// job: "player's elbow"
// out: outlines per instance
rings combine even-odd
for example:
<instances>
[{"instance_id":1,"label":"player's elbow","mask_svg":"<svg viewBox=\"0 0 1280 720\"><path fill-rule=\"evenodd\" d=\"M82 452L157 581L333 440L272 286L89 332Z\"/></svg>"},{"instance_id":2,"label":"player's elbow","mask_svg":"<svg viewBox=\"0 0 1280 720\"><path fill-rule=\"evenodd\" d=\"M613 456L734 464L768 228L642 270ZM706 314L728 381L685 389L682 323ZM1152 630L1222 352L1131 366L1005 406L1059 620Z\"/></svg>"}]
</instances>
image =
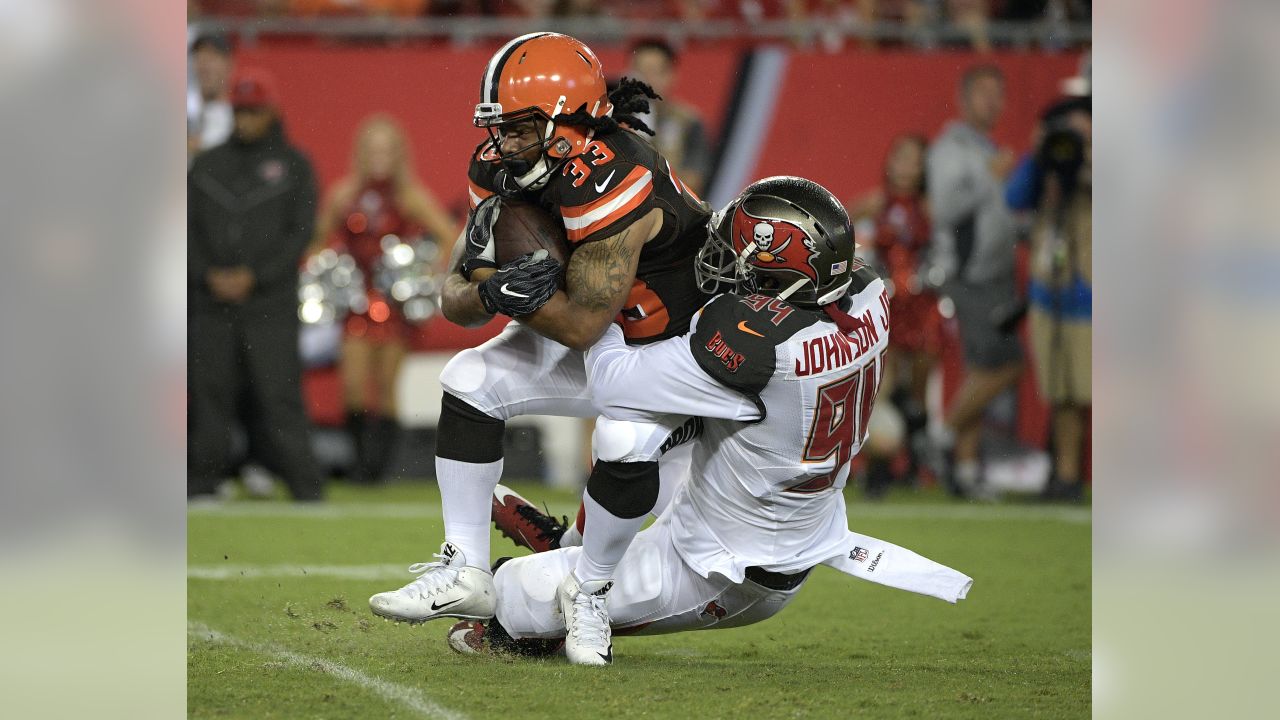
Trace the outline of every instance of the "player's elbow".
<instances>
[{"instance_id":1,"label":"player's elbow","mask_svg":"<svg viewBox=\"0 0 1280 720\"><path fill-rule=\"evenodd\" d=\"M580 331L576 331L560 341L574 351L585 352L590 350L598 336L592 337Z\"/></svg>"},{"instance_id":2,"label":"player's elbow","mask_svg":"<svg viewBox=\"0 0 1280 720\"><path fill-rule=\"evenodd\" d=\"M588 352L600 339L609 326L609 321L596 322L594 318L584 318L581 321L566 327L562 337L555 338L560 342L575 351Z\"/></svg>"}]
</instances>

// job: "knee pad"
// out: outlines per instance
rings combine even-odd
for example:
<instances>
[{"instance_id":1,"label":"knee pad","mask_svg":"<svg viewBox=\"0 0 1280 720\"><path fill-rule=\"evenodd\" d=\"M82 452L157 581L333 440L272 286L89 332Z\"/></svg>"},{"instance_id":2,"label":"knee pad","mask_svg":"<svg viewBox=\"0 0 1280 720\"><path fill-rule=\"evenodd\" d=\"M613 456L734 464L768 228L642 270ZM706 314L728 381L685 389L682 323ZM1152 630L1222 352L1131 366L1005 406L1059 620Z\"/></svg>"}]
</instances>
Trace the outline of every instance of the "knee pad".
<instances>
[{"instance_id":1,"label":"knee pad","mask_svg":"<svg viewBox=\"0 0 1280 720\"><path fill-rule=\"evenodd\" d=\"M503 438L505 427L505 421L486 415L456 396L446 392L442 400L442 409L437 434L436 457L471 463L489 463L503 458Z\"/></svg>"},{"instance_id":2,"label":"knee pad","mask_svg":"<svg viewBox=\"0 0 1280 720\"><path fill-rule=\"evenodd\" d=\"M466 398L476 394L484 385L488 373L484 355L479 351L473 348L460 351L451 358L441 372L439 380L446 394Z\"/></svg>"},{"instance_id":3,"label":"knee pad","mask_svg":"<svg viewBox=\"0 0 1280 720\"><path fill-rule=\"evenodd\" d=\"M625 421L617 421L601 417L596 420L595 429L592 436L592 443L596 458L601 461L622 463L655 460L662 454L664 442L669 434L665 428L655 424Z\"/></svg>"},{"instance_id":4,"label":"knee pad","mask_svg":"<svg viewBox=\"0 0 1280 720\"><path fill-rule=\"evenodd\" d=\"M495 387L502 379L504 373L495 371L483 352L474 347L453 356L440 372L440 387L444 388L444 395L451 395L466 401L469 406L484 407L484 411L501 420L507 420L507 411Z\"/></svg>"},{"instance_id":5,"label":"knee pad","mask_svg":"<svg viewBox=\"0 0 1280 720\"><path fill-rule=\"evenodd\" d=\"M656 505L660 488L659 468L656 461L624 462L597 461L587 482L587 492L593 500L610 513L620 518L629 519L640 517L649 513Z\"/></svg>"}]
</instances>

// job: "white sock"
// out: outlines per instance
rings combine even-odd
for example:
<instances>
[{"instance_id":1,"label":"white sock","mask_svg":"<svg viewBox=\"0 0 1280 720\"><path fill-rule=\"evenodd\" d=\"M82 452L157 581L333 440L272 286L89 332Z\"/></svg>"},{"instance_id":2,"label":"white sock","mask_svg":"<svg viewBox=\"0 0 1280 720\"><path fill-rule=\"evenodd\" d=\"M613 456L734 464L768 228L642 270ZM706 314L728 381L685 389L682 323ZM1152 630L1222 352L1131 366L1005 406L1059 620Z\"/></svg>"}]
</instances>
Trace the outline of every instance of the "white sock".
<instances>
[{"instance_id":1,"label":"white sock","mask_svg":"<svg viewBox=\"0 0 1280 720\"><path fill-rule=\"evenodd\" d=\"M470 463L437 457L435 463L442 504L445 529L445 539L463 552L467 565L488 571L490 567L490 529L493 492L502 475L503 459L488 463Z\"/></svg>"},{"instance_id":2,"label":"white sock","mask_svg":"<svg viewBox=\"0 0 1280 720\"><path fill-rule=\"evenodd\" d=\"M561 538L559 543L561 547L581 547L583 543L583 532L578 526L580 522L585 526L585 501L587 497L587 492L585 487L582 492L583 501L578 510L575 514L570 516L572 518L565 533Z\"/></svg>"},{"instance_id":3,"label":"white sock","mask_svg":"<svg viewBox=\"0 0 1280 720\"><path fill-rule=\"evenodd\" d=\"M560 547L577 547L583 544L583 534L577 530L576 524L571 524L559 541Z\"/></svg>"},{"instance_id":4,"label":"white sock","mask_svg":"<svg viewBox=\"0 0 1280 720\"><path fill-rule=\"evenodd\" d=\"M647 514L636 518L626 519L614 515L597 503L588 493L583 493L586 512L582 546L583 550L579 557L574 573L580 582L612 579L615 571L636 533L640 530L647 518ZM587 527L592 528L590 533L584 532Z\"/></svg>"}]
</instances>

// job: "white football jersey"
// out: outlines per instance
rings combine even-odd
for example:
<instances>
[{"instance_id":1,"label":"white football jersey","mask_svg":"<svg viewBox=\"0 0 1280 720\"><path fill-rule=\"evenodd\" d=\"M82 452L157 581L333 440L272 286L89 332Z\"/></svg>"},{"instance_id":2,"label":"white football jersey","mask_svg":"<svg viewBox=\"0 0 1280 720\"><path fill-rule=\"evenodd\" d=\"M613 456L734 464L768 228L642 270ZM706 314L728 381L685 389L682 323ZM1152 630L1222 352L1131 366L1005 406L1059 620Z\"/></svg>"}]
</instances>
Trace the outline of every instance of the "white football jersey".
<instances>
[{"instance_id":1,"label":"white football jersey","mask_svg":"<svg viewBox=\"0 0 1280 720\"><path fill-rule=\"evenodd\" d=\"M687 335L640 348L623 346L620 333L611 331L587 356L595 399L603 415L620 420L651 420L655 415L677 413L704 417L704 433L694 446L690 478L668 507L675 545L687 563L705 577L714 571L740 583L748 566L779 572L798 572L842 553L848 530L842 490L849 475L849 463L867 437L867 426L883 372L883 355L889 336L888 300L883 282L865 267L855 272L852 301L841 326L824 312L801 309L769 296L718 295L702 309Z\"/></svg>"}]
</instances>

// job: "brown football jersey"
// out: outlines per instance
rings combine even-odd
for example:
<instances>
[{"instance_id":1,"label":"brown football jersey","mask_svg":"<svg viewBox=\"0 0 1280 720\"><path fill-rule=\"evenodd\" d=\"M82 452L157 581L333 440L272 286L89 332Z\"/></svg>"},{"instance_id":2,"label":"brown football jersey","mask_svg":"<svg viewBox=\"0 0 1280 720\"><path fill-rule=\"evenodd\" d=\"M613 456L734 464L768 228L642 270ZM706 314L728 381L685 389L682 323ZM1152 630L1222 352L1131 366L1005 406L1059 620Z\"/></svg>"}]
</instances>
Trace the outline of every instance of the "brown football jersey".
<instances>
[{"instance_id":1,"label":"brown football jersey","mask_svg":"<svg viewBox=\"0 0 1280 720\"><path fill-rule=\"evenodd\" d=\"M630 344L643 344L685 333L694 314L709 298L699 288L693 271L694 257L705 241L711 209L673 173L668 162L642 138L625 129L591 141L582 154L565 162L540 190L520 193L521 198L535 203L562 220L571 247L613 236L657 207L663 213L659 233L643 247L634 284L619 316L625 335ZM469 194L472 207L510 181L489 140L477 147L469 169Z\"/></svg>"}]
</instances>

